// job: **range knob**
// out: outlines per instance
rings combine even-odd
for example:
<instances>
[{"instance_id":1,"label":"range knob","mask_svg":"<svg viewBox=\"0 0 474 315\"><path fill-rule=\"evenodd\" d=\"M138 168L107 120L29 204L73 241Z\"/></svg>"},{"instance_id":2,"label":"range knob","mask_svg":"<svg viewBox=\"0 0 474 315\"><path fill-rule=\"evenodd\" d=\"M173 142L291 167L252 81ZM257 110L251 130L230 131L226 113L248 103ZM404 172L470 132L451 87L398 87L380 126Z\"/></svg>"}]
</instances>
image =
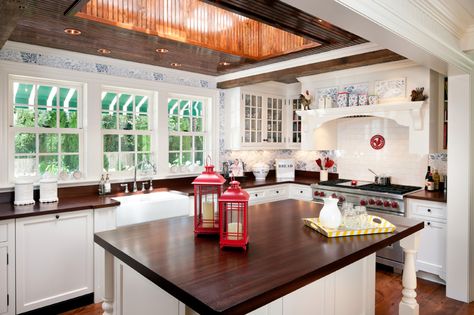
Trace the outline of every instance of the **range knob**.
<instances>
[{"instance_id":1,"label":"range knob","mask_svg":"<svg viewBox=\"0 0 474 315\"><path fill-rule=\"evenodd\" d=\"M373 199L369 199L368 202L370 205L374 205L375 204L375 200Z\"/></svg>"},{"instance_id":2,"label":"range knob","mask_svg":"<svg viewBox=\"0 0 474 315\"><path fill-rule=\"evenodd\" d=\"M319 196L321 194L317 191L316 191L312 194L315 196Z\"/></svg>"},{"instance_id":3,"label":"range knob","mask_svg":"<svg viewBox=\"0 0 474 315\"><path fill-rule=\"evenodd\" d=\"M362 206L366 206L367 205L367 201L365 200L360 200L360 205Z\"/></svg>"},{"instance_id":4,"label":"range knob","mask_svg":"<svg viewBox=\"0 0 474 315\"><path fill-rule=\"evenodd\" d=\"M334 193L330 196L333 198L337 198L337 194L335 193Z\"/></svg>"},{"instance_id":5,"label":"range knob","mask_svg":"<svg viewBox=\"0 0 474 315\"><path fill-rule=\"evenodd\" d=\"M383 205L385 206L383 207L389 207L390 206L390 202L388 201L384 201Z\"/></svg>"},{"instance_id":6,"label":"range knob","mask_svg":"<svg viewBox=\"0 0 474 315\"><path fill-rule=\"evenodd\" d=\"M320 192L319 195L320 197L324 197L325 195L325 193L324 192Z\"/></svg>"},{"instance_id":7,"label":"range knob","mask_svg":"<svg viewBox=\"0 0 474 315\"><path fill-rule=\"evenodd\" d=\"M376 200L375 204L378 206L379 206L383 205L383 201L381 200Z\"/></svg>"},{"instance_id":8,"label":"range knob","mask_svg":"<svg viewBox=\"0 0 474 315\"><path fill-rule=\"evenodd\" d=\"M341 195L340 197L339 195L339 200L340 202L344 202L345 201L345 197Z\"/></svg>"},{"instance_id":9,"label":"range knob","mask_svg":"<svg viewBox=\"0 0 474 315\"><path fill-rule=\"evenodd\" d=\"M398 208L399 206L398 202L394 201L392 201L391 206L393 208Z\"/></svg>"}]
</instances>

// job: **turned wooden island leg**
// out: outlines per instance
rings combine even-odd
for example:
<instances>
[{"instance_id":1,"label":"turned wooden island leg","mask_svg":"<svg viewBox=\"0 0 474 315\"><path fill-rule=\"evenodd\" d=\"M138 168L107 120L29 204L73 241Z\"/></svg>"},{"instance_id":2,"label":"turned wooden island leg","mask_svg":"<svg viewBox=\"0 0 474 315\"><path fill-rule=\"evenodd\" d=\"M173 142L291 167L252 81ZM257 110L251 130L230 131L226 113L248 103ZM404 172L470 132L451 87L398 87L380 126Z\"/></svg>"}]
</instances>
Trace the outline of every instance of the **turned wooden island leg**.
<instances>
[{"instance_id":1,"label":"turned wooden island leg","mask_svg":"<svg viewBox=\"0 0 474 315\"><path fill-rule=\"evenodd\" d=\"M418 250L419 242L419 231L401 240L400 244L404 251L405 258L402 281L403 288L402 291L402 299L399 305L399 315L419 315L419 305L416 299L416 292L415 290L417 286L416 269L415 263L416 259L416 254Z\"/></svg>"},{"instance_id":2,"label":"turned wooden island leg","mask_svg":"<svg viewBox=\"0 0 474 315\"><path fill-rule=\"evenodd\" d=\"M105 315L113 315L114 311L113 307L114 299L114 256L109 252L105 250L105 272L104 297L102 305L103 313Z\"/></svg>"}]
</instances>

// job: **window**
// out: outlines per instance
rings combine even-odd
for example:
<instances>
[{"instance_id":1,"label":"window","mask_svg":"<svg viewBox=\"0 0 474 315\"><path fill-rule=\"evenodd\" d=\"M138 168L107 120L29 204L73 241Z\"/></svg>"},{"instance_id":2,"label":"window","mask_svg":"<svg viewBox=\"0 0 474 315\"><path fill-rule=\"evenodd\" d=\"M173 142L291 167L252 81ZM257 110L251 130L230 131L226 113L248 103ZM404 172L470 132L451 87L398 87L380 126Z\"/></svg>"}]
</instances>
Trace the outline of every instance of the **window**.
<instances>
[{"instance_id":1,"label":"window","mask_svg":"<svg viewBox=\"0 0 474 315\"><path fill-rule=\"evenodd\" d=\"M147 161L152 162L151 151L151 95L144 92L120 91L102 91L101 101L103 140L103 170L110 172L122 172L132 170L138 162Z\"/></svg>"},{"instance_id":2,"label":"window","mask_svg":"<svg viewBox=\"0 0 474 315\"><path fill-rule=\"evenodd\" d=\"M11 117L12 121L10 131L13 144L13 178L22 176L37 177L44 174L58 175L59 172L71 173L81 170L81 145L82 135L80 113L82 108L81 101L81 95L82 89L80 85L64 84L60 82L29 80L17 80L13 79L10 84L12 105Z\"/></svg>"},{"instance_id":3,"label":"window","mask_svg":"<svg viewBox=\"0 0 474 315\"><path fill-rule=\"evenodd\" d=\"M179 98L170 98L168 101L168 119L169 141L169 152L168 161L171 171L176 172L188 172L196 170L196 168L203 166L206 153L206 141L207 133L205 127L205 122L204 103L202 100Z\"/></svg>"}]
</instances>

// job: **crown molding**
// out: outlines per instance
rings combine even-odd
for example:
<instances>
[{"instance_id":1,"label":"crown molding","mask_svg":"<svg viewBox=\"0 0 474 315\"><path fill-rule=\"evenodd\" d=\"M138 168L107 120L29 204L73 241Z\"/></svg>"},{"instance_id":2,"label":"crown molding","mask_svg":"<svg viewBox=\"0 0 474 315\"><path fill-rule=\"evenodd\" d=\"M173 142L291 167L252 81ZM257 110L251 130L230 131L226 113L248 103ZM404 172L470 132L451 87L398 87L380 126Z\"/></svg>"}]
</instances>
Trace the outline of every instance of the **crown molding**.
<instances>
[{"instance_id":1,"label":"crown molding","mask_svg":"<svg viewBox=\"0 0 474 315\"><path fill-rule=\"evenodd\" d=\"M454 0L410 0L411 4L419 8L433 20L441 25L458 39L462 38L468 28L474 25L474 18L458 1Z\"/></svg>"}]
</instances>

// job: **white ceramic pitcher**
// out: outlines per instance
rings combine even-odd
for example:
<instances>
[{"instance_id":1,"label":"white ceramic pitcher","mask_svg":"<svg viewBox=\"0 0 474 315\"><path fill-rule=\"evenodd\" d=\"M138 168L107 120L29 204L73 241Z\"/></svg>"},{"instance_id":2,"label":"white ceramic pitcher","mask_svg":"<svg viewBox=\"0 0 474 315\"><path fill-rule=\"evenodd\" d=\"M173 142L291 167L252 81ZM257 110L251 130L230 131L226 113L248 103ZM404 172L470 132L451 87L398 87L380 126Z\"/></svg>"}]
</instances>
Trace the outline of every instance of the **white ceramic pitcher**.
<instances>
[{"instance_id":1,"label":"white ceramic pitcher","mask_svg":"<svg viewBox=\"0 0 474 315\"><path fill-rule=\"evenodd\" d=\"M340 211L338 207L338 198L321 198L324 202L324 206L320 212L319 221L324 227L332 229L336 229L340 225L342 220L342 216Z\"/></svg>"}]
</instances>

